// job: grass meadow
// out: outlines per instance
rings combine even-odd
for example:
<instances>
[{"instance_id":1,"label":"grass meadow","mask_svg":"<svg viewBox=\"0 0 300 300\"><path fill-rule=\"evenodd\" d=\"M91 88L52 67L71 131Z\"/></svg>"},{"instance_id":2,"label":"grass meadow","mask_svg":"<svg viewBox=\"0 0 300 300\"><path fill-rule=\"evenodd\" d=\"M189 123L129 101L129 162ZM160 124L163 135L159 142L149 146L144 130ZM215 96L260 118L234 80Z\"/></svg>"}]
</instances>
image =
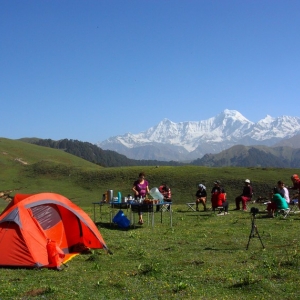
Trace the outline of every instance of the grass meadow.
<instances>
[{"instance_id":1,"label":"grass meadow","mask_svg":"<svg viewBox=\"0 0 300 300\"><path fill-rule=\"evenodd\" d=\"M173 228L169 225L168 214L164 213L163 223L160 223L160 214L155 213L155 226L142 225L125 230L109 224L110 211L108 206L103 210L102 219L98 214L96 221L102 235L113 255L109 255L103 250L95 250L90 254L75 256L61 272L45 269L0 269L0 299L130 299L134 300L145 299L300 299L298 290L300 263L299 236L300 214L295 214L285 219L279 216L273 219L264 218L264 205L255 203L251 205L260 209L255 221L264 246L264 250L258 237L251 238L248 251L246 249L251 229L251 216L250 212L234 211L234 198L241 193L244 178L249 178L252 182L256 196L266 196L279 179L289 184L290 175L300 171L291 169L261 168L215 168L188 166L178 167L135 167L103 168L58 150L32 145L22 142L0 138L0 191L17 189L12 195L18 192L25 193L54 192L66 196L79 206L93 218L93 209L92 202L99 201L106 190L121 191L123 195L131 194L131 186L140 171L145 171L151 187L157 186L163 182L169 184L173 193ZM221 180L227 192L230 205L228 216L218 216L210 211L204 212L195 212L187 211L186 202L190 202L199 182L204 183L210 191L215 179ZM8 204L0 198L0 212Z\"/></svg>"},{"instance_id":2,"label":"grass meadow","mask_svg":"<svg viewBox=\"0 0 300 300\"><path fill-rule=\"evenodd\" d=\"M299 281L300 255L298 231L300 219L300 215L295 214L285 219L279 216L273 219L264 218L264 213L257 213L255 223L265 248L263 248L257 235L251 237L248 250L246 250L251 230L251 213L240 211L230 211L230 215L218 216L211 211L203 212L188 212L186 205L173 205L173 225L171 229L168 217L168 213L164 213L163 223L160 223L160 214L155 213L155 227L149 226L146 221L144 225L125 230L109 224L109 208L103 210L102 218L97 215L99 229L113 255L108 254L103 250L95 250L90 254L74 257L61 272L45 269L14 269L2 268L0 274L0 299L172 299L299 299L298 289ZM93 217L92 206L83 208ZM255 205L262 211L264 210L264 205Z\"/></svg>"}]
</instances>

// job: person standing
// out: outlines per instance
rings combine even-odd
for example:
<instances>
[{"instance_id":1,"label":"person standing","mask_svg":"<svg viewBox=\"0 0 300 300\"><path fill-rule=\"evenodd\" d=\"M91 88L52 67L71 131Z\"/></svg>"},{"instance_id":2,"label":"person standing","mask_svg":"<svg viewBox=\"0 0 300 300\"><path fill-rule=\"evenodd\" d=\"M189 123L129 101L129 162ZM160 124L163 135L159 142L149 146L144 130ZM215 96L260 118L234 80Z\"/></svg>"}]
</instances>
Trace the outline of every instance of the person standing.
<instances>
[{"instance_id":1,"label":"person standing","mask_svg":"<svg viewBox=\"0 0 300 300\"><path fill-rule=\"evenodd\" d=\"M247 208L246 203L251 200L253 194L253 190L251 185L250 184L250 180L248 179L247 178L244 182L244 187L241 195L240 195L235 198L236 208L233 210L240 210L240 202L242 202L242 209L245 211L247 211Z\"/></svg>"},{"instance_id":2,"label":"person standing","mask_svg":"<svg viewBox=\"0 0 300 300\"><path fill-rule=\"evenodd\" d=\"M206 205L207 193L206 188L203 184L199 184L198 187L198 189L195 195L196 197L196 211L199 211L199 207L198 206L200 202L203 205L204 209L205 212L206 210Z\"/></svg>"},{"instance_id":3,"label":"person standing","mask_svg":"<svg viewBox=\"0 0 300 300\"><path fill-rule=\"evenodd\" d=\"M135 199L140 198L138 199L145 198L148 193L149 195L149 186L148 182L145 178L145 173L143 172L142 171L139 175L139 176L138 180L134 181L132 189L134 193ZM139 217L139 224L143 224L144 223L142 215L142 213L139 209L138 213Z\"/></svg>"}]
</instances>

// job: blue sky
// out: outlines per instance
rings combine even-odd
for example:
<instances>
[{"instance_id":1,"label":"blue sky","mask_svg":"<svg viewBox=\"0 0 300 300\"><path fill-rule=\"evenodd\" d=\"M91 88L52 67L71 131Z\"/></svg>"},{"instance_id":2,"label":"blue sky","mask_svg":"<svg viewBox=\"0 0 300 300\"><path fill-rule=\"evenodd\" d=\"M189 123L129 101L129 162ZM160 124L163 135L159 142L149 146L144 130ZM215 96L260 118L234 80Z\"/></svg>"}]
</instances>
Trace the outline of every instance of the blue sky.
<instances>
[{"instance_id":1,"label":"blue sky","mask_svg":"<svg viewBox=\"0 0 300 300\"><path fill-rule=\"evenodd\" d=\"M50 138L56 140L65 138L96 143L113 136L144 131L166 118L174 122L205 120L218 114L225 109L237 110L250 120L256 122L268 115L275 117L286 115L299 117L300 79L300 0L200 0L196 1L134 0L67 0L0 0L0 98L2 110L0 136L13 139L28 137Z\"/></svg>"}]
</instances>

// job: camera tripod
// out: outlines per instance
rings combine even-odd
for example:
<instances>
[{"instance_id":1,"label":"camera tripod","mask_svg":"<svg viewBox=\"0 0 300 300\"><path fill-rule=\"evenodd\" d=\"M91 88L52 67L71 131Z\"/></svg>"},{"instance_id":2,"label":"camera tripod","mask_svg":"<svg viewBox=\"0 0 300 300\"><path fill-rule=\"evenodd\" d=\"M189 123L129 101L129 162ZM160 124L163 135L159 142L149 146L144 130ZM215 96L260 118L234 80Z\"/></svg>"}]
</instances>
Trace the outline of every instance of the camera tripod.
<instances>
[{"instance_id":1,"label":"camera tripod","mask_svg":"<svg viewBox=\"0 0 300 300\"><path fill-rule=\"evenodd\" d=\"M265 248L261 238L258 231L257 227L255 223L255 214L252 214L252 225L249 237L248 243L246 249L247 251L250 243L251 238L258 237L260 241L263 248L263 249Z\"/></svg>"}]
</instances>

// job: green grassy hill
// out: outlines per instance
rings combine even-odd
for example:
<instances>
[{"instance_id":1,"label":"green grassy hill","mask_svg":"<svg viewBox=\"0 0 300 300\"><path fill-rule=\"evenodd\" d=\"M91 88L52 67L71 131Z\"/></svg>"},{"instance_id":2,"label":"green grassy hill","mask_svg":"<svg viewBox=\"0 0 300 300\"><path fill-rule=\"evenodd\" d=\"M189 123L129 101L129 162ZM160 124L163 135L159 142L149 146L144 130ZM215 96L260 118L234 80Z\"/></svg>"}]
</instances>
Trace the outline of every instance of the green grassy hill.
<instances>
[{"instance_id":1,"label":"green grassy hill","mask_svg":"<svg viewBox=\"0 0 300 300\"><path fill-rule=\"evenodd\" d=\"M101 250L94 250L91 254L76 256L61 273L46 269L1 268L0 277L0 299L99 299L276 299L298 299L298 276L300 264L299 240L292 229L297 228L300 219L297 213L285 219L280 216L273 219L265 218L265 205L255 204L260 210L256 223L262 238L265 249L257 238L251 240L251 214L240 211L232 211L232 205L228 216L218 216L212 212L189 212L183 203L191 200L199 182L203 182L209 190L214 180L218 179L222 181L232 204L236 195L240 193L245 177L252 180L256 195L268 192L280 178L290 184L290 175L298 171L290 169L244 168L233 167L215 168L193 166L171 167L144 167L102 168L63 151L0 138L0 190L19 188L21 193L54 192L62 194L81 206L89 215L93 216L92 202L101 198L102 193L108 189L120 191L124 194L130 193L131 186L140 171L145 171L151 187L157 186L164 181L171 186L174 196L172 229L170 226L168 213L164 213L164 220L161 224L160 214L154 213L155 227L151 223L124 230L110 224L111 211L109 206L103 207L102 215L96 214L97 225L113 255L107 255ZM0 198L0 210L7 204ZM249 242L251 246L246 250Z\"/></svg>"},{"instance_id":2,"label":"green grassy hill","mask_svg":"<svg viewBox=\"0 0 300 300\"><path fill-rule=\"evenodd\" d=\"M0 138L0 190L2 191L20 188L18 192L23 193L36 193L46 191L60 193L72 198L79 194L83 194L83 188L77 187L71 175L81 171L88 172L101 170L100 166L66 153L62 151L35 145L19 141L12 140L4 138ZM3 201L0 201L0 207L7 204ZM11 193L14 195L17 191L15 191Z\"/></svg>"},{"instance_id":3,"label":"green grassy hill","mask_svg":"<svg viewBox=\"0 0 300 300\"><path fill-rule=\"evenodd\" d=\"M271 188L275 186L278 180L282 180L290 185L290 175L300 171L295 169L259 168L226 167L218 168L195 166L164 166L126 167L104 168L62 151L18 141L0 138L0 191L21 188L18 192L25 193L52 192L62 194L81 206L85 206L94 201L98 201L106 190L110 189L114 190L115 194L119 191L124 195L130 194L133 181L137 178L139 172L144 171L151 188L158 186L164 181L172 188L174 203L183 203L191 201L200 182L207 186L208 192L216 179L221 180L226 191L230 202L242 191L244 178L249 178L252 182L254 188L255 196L266 196ZM4 201L0 201L0 206L5 206Z\"/></svg>"}]
</instances>

